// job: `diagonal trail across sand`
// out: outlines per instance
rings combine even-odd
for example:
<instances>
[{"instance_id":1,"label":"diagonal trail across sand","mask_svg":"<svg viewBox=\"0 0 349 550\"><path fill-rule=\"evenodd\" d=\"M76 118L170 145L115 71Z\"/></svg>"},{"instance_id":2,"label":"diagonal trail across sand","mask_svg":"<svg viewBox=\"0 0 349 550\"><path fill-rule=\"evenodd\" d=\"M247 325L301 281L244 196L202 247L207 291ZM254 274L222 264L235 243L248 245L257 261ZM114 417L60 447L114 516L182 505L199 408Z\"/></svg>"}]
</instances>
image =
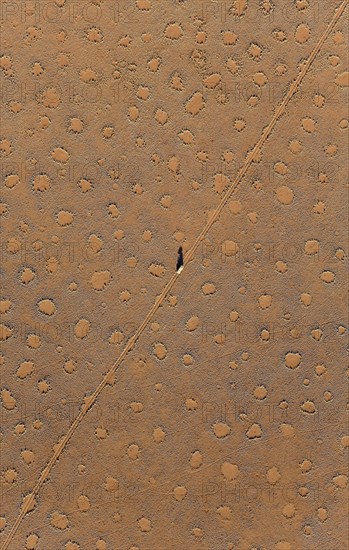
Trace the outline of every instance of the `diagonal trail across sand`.
<instances>
[{"instance_id":1,"label":"diagonal trail across sand","mask_svg":"<svg viewBox=\"0 0 349 550\"><path fill-rule=\"evenodd\" d=\"M225 205L251 166L275 127L278 121L283 114L289 102L299 87L317 55L343 13L348 4L348 0L344 0L336 9L332 19L302 67L297 77L291 84L288 91L280 104L275 108L275 112L270 122L264 129L261 136L253 148L247 155L244 163L237 175L227 190L213 213L197 238L186 254L182 268L175 272L167 283L135 333L129 340L118 358L101 381L90 397L84 401L78 414L67 432L56 446L53 454L43 470L32 491L27 497L18 516L0 550L7 550L27 512L33 507L36 498L55 464L83 419L95 402L129 352L133 350L136 343L176 282L185 270L186 265L192 260L198 248L212 226L218 219Z\"/></svg>"}]
</instances>

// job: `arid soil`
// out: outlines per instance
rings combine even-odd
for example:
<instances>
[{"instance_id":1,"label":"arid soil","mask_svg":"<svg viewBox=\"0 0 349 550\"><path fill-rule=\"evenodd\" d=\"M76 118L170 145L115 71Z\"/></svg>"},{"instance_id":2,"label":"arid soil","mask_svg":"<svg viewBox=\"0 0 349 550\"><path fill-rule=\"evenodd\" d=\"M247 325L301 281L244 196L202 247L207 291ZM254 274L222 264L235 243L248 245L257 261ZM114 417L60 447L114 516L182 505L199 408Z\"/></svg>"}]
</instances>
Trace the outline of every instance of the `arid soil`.
<instances>
[{"instance_id":1,"label":"arid soil","mask_svg":"<svg viewBox=\"0 0 349 550\"><path fill-rule=\"evenodd\" d=\"M347 1L287 0L1 0L1 80L1 302L1 550L346 550L348 539L347 306L348 237L347 198L348 109Z\"/></svg>"}]
</instances>

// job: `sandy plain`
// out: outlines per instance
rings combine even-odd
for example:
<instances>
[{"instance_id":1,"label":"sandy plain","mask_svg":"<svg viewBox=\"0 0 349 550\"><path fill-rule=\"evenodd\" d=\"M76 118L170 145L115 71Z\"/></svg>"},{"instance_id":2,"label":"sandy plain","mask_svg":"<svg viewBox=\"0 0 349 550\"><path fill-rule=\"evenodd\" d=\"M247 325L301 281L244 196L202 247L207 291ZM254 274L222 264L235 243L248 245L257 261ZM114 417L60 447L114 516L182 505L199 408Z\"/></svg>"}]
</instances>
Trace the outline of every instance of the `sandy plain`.
<instances>
[{"instance_id":1,"label":"sandy plain","mask_svg":"<svg viewBox=\"0 0 349 550\"><path fill-rule=\"evenodd\" d=\"M220 0L51 0L1 0L2 126L0 140L2 197L1 386L2 440L1 463L1 550L346 550L348 502L347 346L348 322L346 282L348 249L347 190L348 110L347 2ZM178 247L183 246L184 268L176 273Z\"/></svg>"}]
</instances>

